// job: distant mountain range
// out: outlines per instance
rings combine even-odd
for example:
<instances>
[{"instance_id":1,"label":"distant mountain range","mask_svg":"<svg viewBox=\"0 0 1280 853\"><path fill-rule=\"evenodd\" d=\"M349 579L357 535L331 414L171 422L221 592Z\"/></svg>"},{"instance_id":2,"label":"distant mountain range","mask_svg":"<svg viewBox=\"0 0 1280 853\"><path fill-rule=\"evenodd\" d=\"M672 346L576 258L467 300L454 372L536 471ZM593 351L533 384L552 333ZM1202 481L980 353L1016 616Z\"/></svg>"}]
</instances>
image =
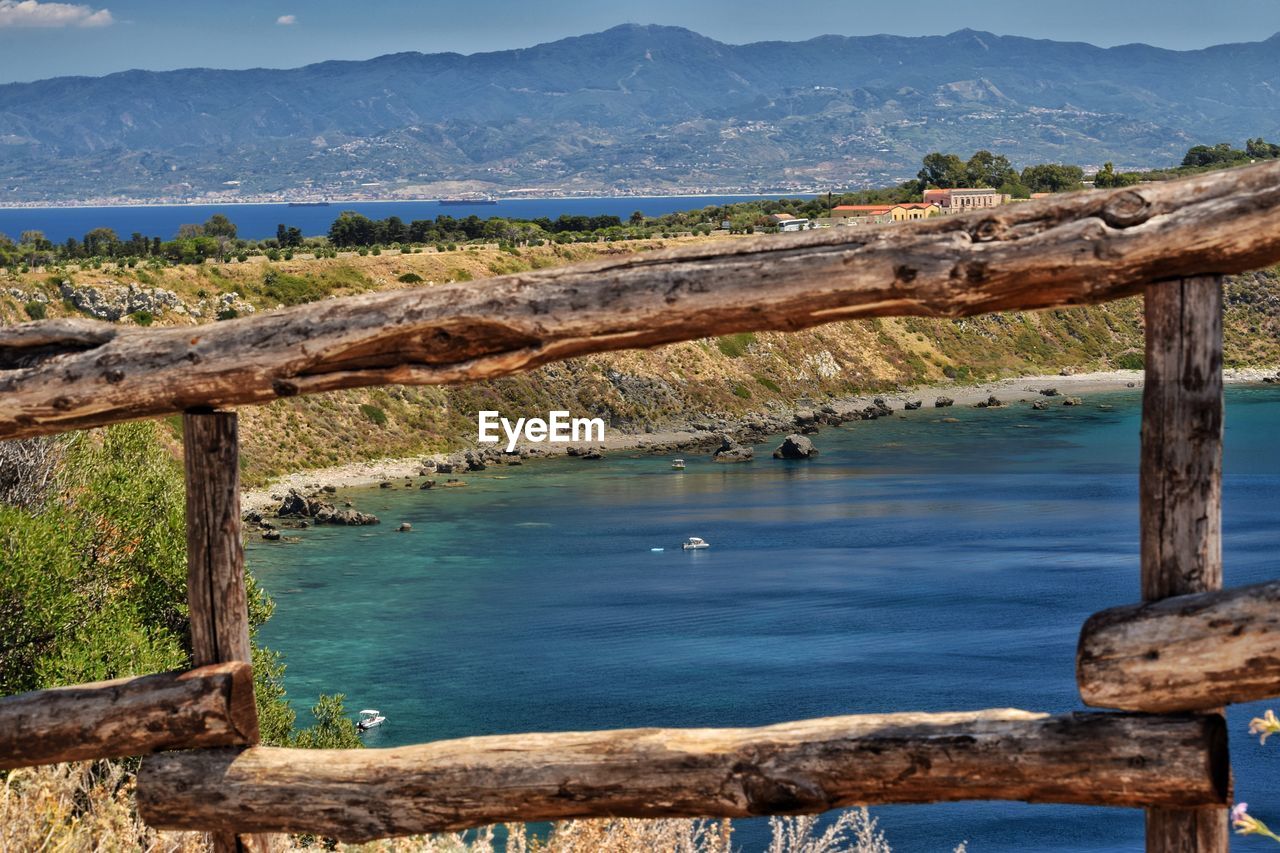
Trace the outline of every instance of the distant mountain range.
<instances>
[{"instance_id":1,"label":"distant mountain range","mask_svg":"<svg viewBox=\"0 0 1280 853\"><path fill-rule=\"evenodd\" d=\"M826 36L806 41L727 45L678 27L628 25L525 49L473 55L401 53L358 62L327 62L290 70L127 72L98 78L72 77L0 86L0 201L283 195L288 197L426 195L527 188L607 192L862 186L913 176L921 156L934 149L961 153L989 147L1021 164L1054 161L1138 167L1174 164L1191 144L1280 136L1280 34L1260 42L1178 52L1133 44L1109 49L966 30L939 37Z\"/></svg>"}]
</instances>

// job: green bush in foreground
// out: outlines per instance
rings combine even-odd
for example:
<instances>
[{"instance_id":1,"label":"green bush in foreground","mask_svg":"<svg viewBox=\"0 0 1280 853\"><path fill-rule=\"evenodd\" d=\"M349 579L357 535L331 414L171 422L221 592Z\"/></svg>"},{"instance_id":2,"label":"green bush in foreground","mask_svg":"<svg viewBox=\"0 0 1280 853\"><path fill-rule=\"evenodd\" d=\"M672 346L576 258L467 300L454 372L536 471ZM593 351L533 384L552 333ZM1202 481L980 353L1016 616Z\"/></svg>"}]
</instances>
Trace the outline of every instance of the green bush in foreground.
<instances>
[{"instance_id":1,"label":"green bush in foreground","mask_svg":"<svg viewBox=\"0 0 1280 853\"><path fill-rule=\"evenodd\" d=\"M24 447L49 454L51 480L23 483L6 494L10 503L0 503L0 695L189 667L191 660L186 593L186 547L184 489L180 466L162 445L159 423L138 423L82 432ZM361 744L353 722L345 717L340 697L322 697L316 711L317 727L295 733L295 713L286 701L280 657L254 643L254 676L264 743L351 748ZM272 615L273 603L250 579L248 593L252 633ZM39 457L5 456L0 465L35 466ZM21 442L6 442L5 453L16 453Z\"/></svg>"}]
</instances>

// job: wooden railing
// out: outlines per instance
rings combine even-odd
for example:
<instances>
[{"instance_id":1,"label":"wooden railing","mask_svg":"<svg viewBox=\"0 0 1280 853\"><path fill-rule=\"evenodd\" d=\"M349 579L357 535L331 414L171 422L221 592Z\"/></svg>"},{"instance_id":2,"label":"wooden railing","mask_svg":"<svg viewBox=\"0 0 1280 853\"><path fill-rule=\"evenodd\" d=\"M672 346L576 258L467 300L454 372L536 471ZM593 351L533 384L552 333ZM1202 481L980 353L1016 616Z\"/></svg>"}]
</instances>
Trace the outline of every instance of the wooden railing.
<instances>
[{"instance_id":1,"label":"wooden railing","mask_svg":"<svg viewBox=\"0 0 1280 853\"><path fill-rule=\"evenodd\" d=\"M1222 275L1280 262L1280 162L1167 183L1075 195L909 225L760 237L508 276L487 282L368 294L204 326L141 330L89 322L53 321L0 329L0 438L17 438L179 413L183 414L193 670L0 698L0 768L149 752L138 777L139 810L157 828L212 831L218 849L269 845L262 833L307 832L353 841L508 821L604 816L736 816L807 813L856 804L988 799L1146 807L1148 851L1225 851L1231 786L1222 705L1280 695L1280 627L1274 614L1280 583L1221 593ZM308 751L256 746L239 506L237 417L217 407L266 402L279 397L387 383L449 383L506 375L566 357L750 330L791 330L847 318L901 315L947 316L1097 303L1138 293L1146 295L1147 344L1141 458L1141 590L1144 603L1098 613L1084 625L1076 664L1084 703L1122 711L1049 716L1014 710L839 717L748 729L632 730L472 738L390 750Z\"/></svg>"}]
</instances>

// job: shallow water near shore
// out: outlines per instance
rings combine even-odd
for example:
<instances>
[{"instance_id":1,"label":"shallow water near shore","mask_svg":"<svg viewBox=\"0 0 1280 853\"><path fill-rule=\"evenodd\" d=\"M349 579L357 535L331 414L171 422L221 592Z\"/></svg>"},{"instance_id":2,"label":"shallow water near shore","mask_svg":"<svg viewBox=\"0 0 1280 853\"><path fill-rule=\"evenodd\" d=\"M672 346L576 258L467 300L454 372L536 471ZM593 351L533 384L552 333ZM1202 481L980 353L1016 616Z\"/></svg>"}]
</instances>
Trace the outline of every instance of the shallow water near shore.
<instances>
[{"instance_id":1,"label":"shallow water near shore","mask_svg":"<svg viewBox=\"0 0 1280 853\"><path fill-rule=\"evenodd\" d=\"M346 694L348 709L379 707L389 723L365 735L371 747L483 734L645 726L743 726L838 714L1010 707L1057 712L1082 708L1074 684L1074 652L1080 624L1093 611L1138 600L1137 464L1140 393L1090 395L1082 407L928 410L826 430L813 438L822 456L802 463L770 460L775 442L758 445L753 464L719 465L690 452L685 472L672 471L668 458L614 453L604 460L557 459L463 475L467 488L342 490L338 495L383 518L380 527L304 529L297 544L250 542L249 563L278 606L261 639L286 655L289 696L301 712L322 692ZM945 851L967 839L970 851L1141 851L1143 820L1139 810L991 803L873 808L895 851ZM1227 585L1275 578L1280 537L1280 387L1228 387L1224 532ZM1280 821L1280 753L1246 735L1247 722L1268 703L1233 707L1229 719L1238 798L1272 825ZM768 842L764 821L735 821L735 847L757 852ZM691 534L713 543L707 551L683 552L678 543Z\"/></svg>"}]
</instances>

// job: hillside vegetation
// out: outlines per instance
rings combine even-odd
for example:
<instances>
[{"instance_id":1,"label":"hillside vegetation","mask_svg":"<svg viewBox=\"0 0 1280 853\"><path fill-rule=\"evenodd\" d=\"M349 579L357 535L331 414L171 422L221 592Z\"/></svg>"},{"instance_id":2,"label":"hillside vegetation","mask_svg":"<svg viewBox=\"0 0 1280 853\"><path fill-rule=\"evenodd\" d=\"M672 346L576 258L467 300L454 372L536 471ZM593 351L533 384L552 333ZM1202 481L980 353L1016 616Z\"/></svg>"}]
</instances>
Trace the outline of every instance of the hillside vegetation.
<instances>
[{"instance_id":1,"label":"hillside vegetation","mask_svg":"<svg viewBox=\"0 0 1280 853\"><path fill-rule=\"evenodd\" d=\"M387 387L281 400L242 411L246 483L258 483L283 472L390 456L406 456L463 447L474 441L477 410L493 409L522 416L559 408L604 417L612 429L640 432L683 423L708 411L736 414L924 383L967 382L1044 372L1142 367L1141 300L1129 299L1090 308L992 315L954 320L900 318L836 323L795 333L748 333L682 343L647 351L629 351L569 360L520 376L456 387ZM153 310L122 315L121 323L189 324L351 293L470 280L614 254L720 238L687 237L678 239L498 249L492 245L459 251L369 255L343 253L331 258L174 266L149 270L72 270L50 279L46 272L15 275L0 300L0 322L22 322L32 316L83 316L86 291L109 294L131 284ZM1226 356L1227 366L1270 366L1280 363L1280 271L1272 270L1232 278L1227 291ZM148 295L156 288L171 292L182 307L170 310ZM63 298L61 280L71 281L74 299Z\"/></svg>"}]
</instances>

